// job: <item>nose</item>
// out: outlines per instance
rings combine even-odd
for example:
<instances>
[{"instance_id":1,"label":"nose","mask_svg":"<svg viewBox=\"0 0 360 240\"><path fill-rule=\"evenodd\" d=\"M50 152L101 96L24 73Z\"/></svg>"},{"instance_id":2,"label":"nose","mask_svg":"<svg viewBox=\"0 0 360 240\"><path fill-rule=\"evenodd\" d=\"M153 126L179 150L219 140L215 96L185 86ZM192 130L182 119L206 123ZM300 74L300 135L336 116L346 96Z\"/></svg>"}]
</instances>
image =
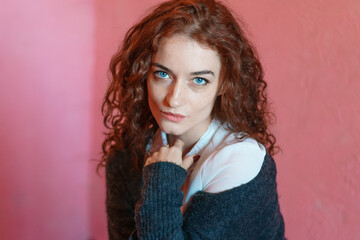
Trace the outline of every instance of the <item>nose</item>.
<instances>
[{"instance_id":1,"label":"nose","mask_svg":"<svg viewBox=\"0 0 360 240\"><path fill-rule=\"evenodd\" d=\"M173 81L171 85L169 86L167 94L165 100L168 106L173 108L181 106L185 104L186 100L186 85L183 83L185 82L180 80L180 79L176 79L178 80Z\"/></svg>"}]
</instances>

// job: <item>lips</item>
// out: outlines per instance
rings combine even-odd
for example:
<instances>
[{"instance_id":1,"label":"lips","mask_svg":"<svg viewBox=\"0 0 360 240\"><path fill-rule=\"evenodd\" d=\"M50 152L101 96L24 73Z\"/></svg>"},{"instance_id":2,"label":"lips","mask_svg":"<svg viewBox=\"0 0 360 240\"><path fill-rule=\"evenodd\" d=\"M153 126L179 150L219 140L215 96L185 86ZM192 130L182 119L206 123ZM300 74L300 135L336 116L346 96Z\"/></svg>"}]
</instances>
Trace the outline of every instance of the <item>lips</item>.
<instances>
[{"instance_id":1,"label":"lips","mask_svg":"<svg viewBox=\"0 0 360 240\"><path fill-rule=\"evenodd\" d=\"M185 117L184 115L168 112L161 111L161 113L165 119L166 119L173 122L179 122L186 118Z\"/></svg>"}]
</instances>

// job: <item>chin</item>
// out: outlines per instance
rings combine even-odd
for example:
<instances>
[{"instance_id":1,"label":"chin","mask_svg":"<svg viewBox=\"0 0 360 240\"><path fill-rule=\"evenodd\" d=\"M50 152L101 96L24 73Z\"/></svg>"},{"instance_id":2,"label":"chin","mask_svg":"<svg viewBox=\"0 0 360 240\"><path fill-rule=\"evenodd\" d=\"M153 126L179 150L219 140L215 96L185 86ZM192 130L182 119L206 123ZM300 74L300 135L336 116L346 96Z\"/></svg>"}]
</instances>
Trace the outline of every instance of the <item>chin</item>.
<instances>
[{"instance_id":1,"label":"chin","mask_svg":"<svg viewBox=\"0 0 360 240\"><path fill-rule=\"evenodd\" d=\"M159 128L164 132L167 134L171 135L178 136L182 135L184 133L181 128L183 128L176 123L175 124L171 123L164 123L164 122L161 124L159 124Z\"/></svg>"}]
</instances>

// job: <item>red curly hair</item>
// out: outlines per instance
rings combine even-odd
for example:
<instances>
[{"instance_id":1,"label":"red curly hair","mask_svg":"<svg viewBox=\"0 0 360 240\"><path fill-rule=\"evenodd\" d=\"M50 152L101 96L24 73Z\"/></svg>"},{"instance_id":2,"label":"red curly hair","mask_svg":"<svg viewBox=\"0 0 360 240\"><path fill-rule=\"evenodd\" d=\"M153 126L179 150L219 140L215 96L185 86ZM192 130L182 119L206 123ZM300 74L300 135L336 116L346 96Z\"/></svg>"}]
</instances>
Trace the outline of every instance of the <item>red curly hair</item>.
<instances>
[{"instance_id":1,"label":"red curly hair","mask_svg":"<svg viewBox=\"0 0 360 240\"><path fill-rule=\"evenodd\" d=\"M116 150L127 150L132 158L137 169L143 168L146 145L156 132L158 126L149 108L148 103L146 80L152 57L156 53L161 39L176 34L182 34L217 51L221 59L223 78L220 88L221 95L217 97L212 113L212 117L227 125L231 132L247 134L243 137L251 137L266 146L267 150L270 154L275 154L275 137L268 130L271 115L268 110L267 98L265 90L267 85L263 78L264 74L260 63L254 49L236 20L228 9L222 3L212 0L172 0L160 4L147 16L128 31L118 51L112 58L110 63L111 79L102 108L105 125L109 130L103 143L103 157L98 166L104 166Z\"/></svg>"}]
</instances>

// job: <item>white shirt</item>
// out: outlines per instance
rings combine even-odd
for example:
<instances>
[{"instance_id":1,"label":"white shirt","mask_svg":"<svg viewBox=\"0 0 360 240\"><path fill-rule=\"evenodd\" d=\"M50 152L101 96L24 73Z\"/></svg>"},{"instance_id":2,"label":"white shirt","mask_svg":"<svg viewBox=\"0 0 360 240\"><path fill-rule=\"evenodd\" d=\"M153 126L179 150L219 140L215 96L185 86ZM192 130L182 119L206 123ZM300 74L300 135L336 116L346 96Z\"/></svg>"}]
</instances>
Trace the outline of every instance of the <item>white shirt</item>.
<instances>
[{"instance_id":1,"label":"white shirt","mask_svg":"<svg viewBox=\"0 0 360 240\"><path fill-rule=\"evenodd\" d=\"M186 156L193 155L200 155L199 160L188 169L187 181L184 185L184 197L183 206L186 207L189 201L194 194L199 191L215 193L227 190L239 186L248 182L257 176L262 166L266 154L266 150L264 146L258 143L255 139L249 138L242 140L237 139L235 134L225 129L217 120L213 120L207 130L199 140L187 154ZM158 151L160 147L168 144L166 133L159 131L154 136L151 148L149 147L150 153Z\"/></svg>"}]
</instances>

